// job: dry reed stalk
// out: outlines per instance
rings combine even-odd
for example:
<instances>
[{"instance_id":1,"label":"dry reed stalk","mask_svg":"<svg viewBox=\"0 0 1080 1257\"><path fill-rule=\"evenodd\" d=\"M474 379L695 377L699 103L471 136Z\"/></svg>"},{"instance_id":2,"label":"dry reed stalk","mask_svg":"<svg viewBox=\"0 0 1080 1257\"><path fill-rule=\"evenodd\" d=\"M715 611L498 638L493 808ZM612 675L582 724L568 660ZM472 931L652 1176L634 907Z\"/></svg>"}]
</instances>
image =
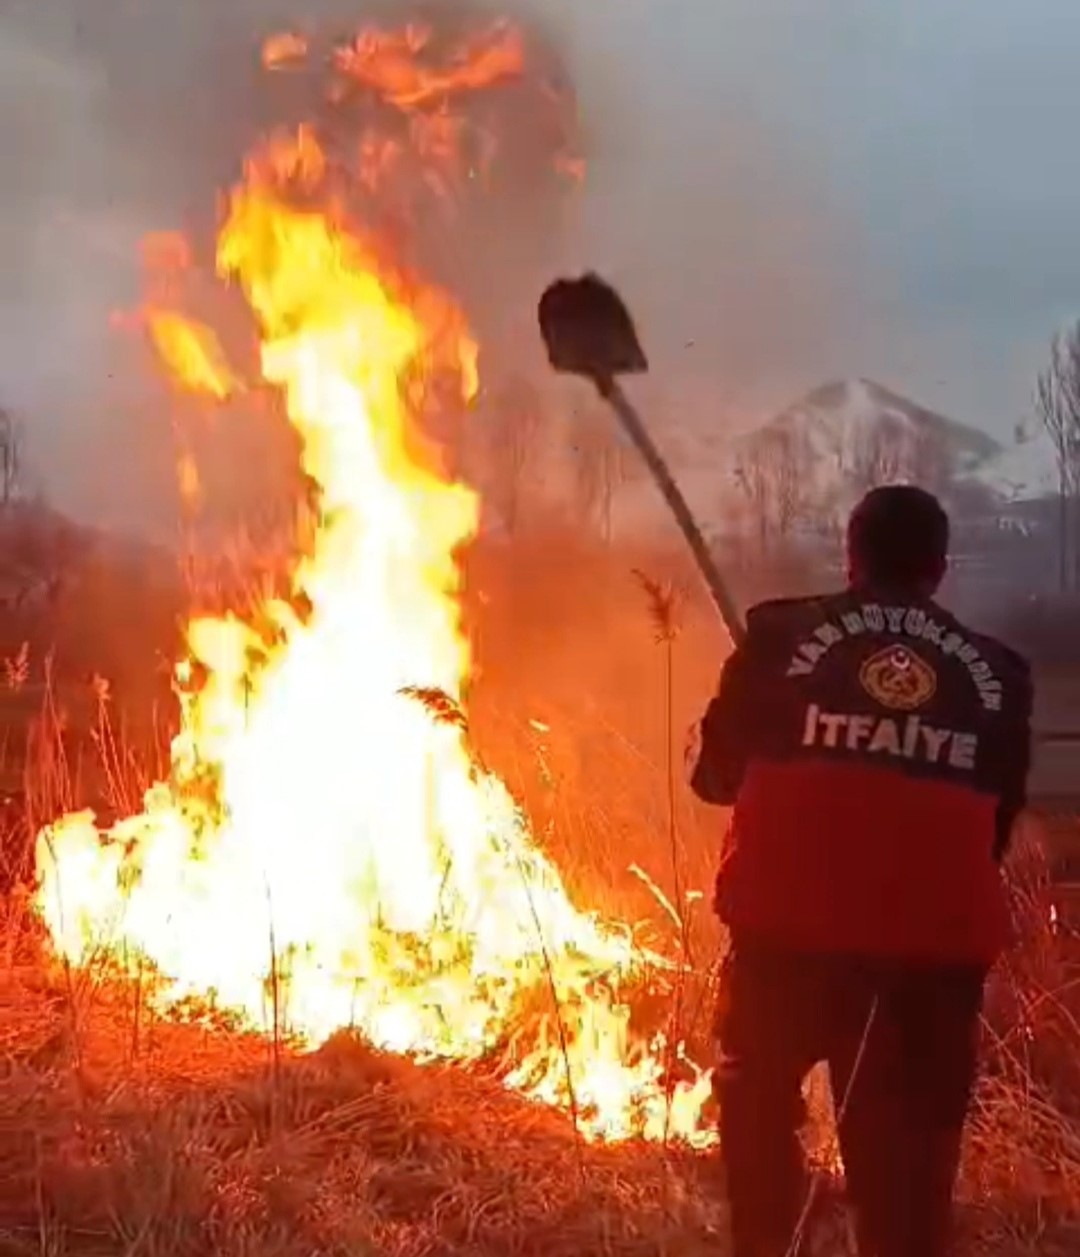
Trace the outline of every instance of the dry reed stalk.
<instances>
[{"instance_id":1,"label":"dry reed stalk","mask_svg":"<svg viewBox=\"0 0 1080 1257\"><path fill-rule=\"evenodd\" d=\"M692 945L685 914L686 899L684 891L677 814L674 718L674 649L679 634L681 602L674 587L657 582L642 571L635 569L634 574L645 593L655 642L663 647L664 683L664 724L665 776L668 842L675 902L680 906L676 915L680 940L680 966L675 985L665 1052L667 1111L665 1119L664 1142L666 1147L675 1090L675 1067L682 1036L683 1007L685 992L685 972L693 967Z\"/></svg>"}]
</instances>

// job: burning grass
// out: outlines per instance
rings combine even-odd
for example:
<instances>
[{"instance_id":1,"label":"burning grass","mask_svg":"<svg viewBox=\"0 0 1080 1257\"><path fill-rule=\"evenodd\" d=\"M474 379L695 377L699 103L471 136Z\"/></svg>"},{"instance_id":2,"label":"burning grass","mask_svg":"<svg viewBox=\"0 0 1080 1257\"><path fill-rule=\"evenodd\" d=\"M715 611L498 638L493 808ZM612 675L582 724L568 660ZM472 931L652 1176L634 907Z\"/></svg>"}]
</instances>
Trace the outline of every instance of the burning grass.
<instances>
[{"instance_id":1,"label":"burning grass","mask_svg":"<svg viewBox=\"0 0 1080 1257\"><path fill-rule=\"evenodd\" d=\"M454 479L425 425L432 410L466 408L478 392L478 347L456 298L414 273L377 227L395 183L376 156L398 150L361 145L361 168L313 124L257 144L224 204L216 271L245 297L259 348L257 377L234 371L214 332L169 301L150 310L150 332L175 381L207 399L272 392L293 427L306 520L283 567L241 613L234 600L190 619L175 672L180 721L164 769L143 779L106 718L94 730L110 804L104 817L71 810L86 802L70 771L54 690L35 747L21 870L34 844L36 884L14 903L0 1031L8 1046L0 1122L0 1224L13 1251L163 1253L691 1253L713 1248L720 1212L702 1148L711 1140L708 1079L690 1060L707 1060L711 965L723 945L704 904L716 859L714 818L700 828L680 785L681 734L713 680L682 669L687 656L715 671L718 650L683 653L681 599L647 574L634 591L640 640L620 658L618 597L598 620L598 559L561 631L584 623L572 666L561 670L552 607L566 608L566 566L551 603L525 613L547 556L511 555L521 581L510 624L491 639L465 631L462 557L478 534L482 506L475 488ZM1076 1126L1058 1090L1064 1061L1042 1027L1070 1028L1058 979L1041 1000L1021 981L998 1022L985 1114L968 1179L977 1197L998 1199L1002 1097L1020 1097L1025 1123L1006 1145L1010 1175L1044 1211L1071 1208ZM486 177L486 159L447 127L449 97L519 72L519 43L503 27L440 69L416 62L430 39L413 26L389 41L369 34L336 58L337 69L407 118L418 161L444 195ZM181 449L181 489L192 512L202 497L197 466ZM474 648L488 673L486 701L474 696ZM303 51L289 40L268 50L268 65Z\"/></svg>"},{"instance_id":2,"label":"burning grass","mask_svg":"<svg viewBox=\"0 0 1080 1257\"><path fill-rule=\"evenodd\" d=\"M76 1073L55 1057L73 1051L67 1015L47 993L6 989L3 1032L8 1055L3 1101L3 1185L0 1205L10 1251L40 1252L43 1236L53 1252L145 1251L162 1253L441 1252L579 1252L604 1242L621 1251L635 1251L635 1238L655 1227L666 1177L658 1154L620 1155L579 1148L550 1112L524 1107L491 1082L389 1059L342 1038L307 1059L267 1065L265 1045L189 1029L155 1028L135 1053L123 1011L96 1007L80 1024L82 1066ZM669 1222L673 1233L708 1235L700 1203L683 1199Z\"/></svg>"},{"instance_id":3,"label":"burning grass","mask_svg":"<svg viewBox=\"0 0 1080 1257\"><path fill-rule=\"evenodd\" d=\"M6 1253L289 1254L331 1253L458 1254L696 1253L714 1249L719 1216L715 1196L692 1186L703 1166L649 1144L606 1148L582 1144L557 1112L519 1100L482 1071L413 1065L340 1034L310 1056L289 1055L255 1036L139 1016L130 985L69 983L60 970L50 982L37 965L10 968L0 983L0 1250Z\"/></svg>"},{"instance_id":4,"label":"burning grass","mask_svg":"<svg viewBox=\"0 0 1080 1257\"><path fill-rule=\"evenodd\" d=\"M307 1055L181 1005L165 1017L149 1013L145 985L112 976L100 961L80 974L51 959L24 892L10 896L0 941L0 1253L295 1254L361 1252L388 1254L689 1254L721 1251L722 1195L713 1157L659 1144L591 1145L576 1138L565 1115L507 1092L494 1059L468 1066L416 1065L341 1034ZM1013 870L1024 941L997 976L987 1010L988 1062L968 1140L963 1189L967 1252L1000 1255L1077 1252L1080 1205L1080 1040L1064 938L1049 929L1048 891L1035 833L1027 832ZM677 952L679 934L660 901L674 897L663 820L668 804L663 760L650 760L646 729L658 709L647 686L636 714L616 708L581 633L567 635L554 661L549 644L533 685L527 658L516 655L517 718L509 716L494 642L476 698L477 711L499 710L484 736L484 752L514 763L523 792L559 794L551 826L536 831L552 858L591 896L607 881L603 905L644 919L654 938ZM721 943L707 911L694 914L693 963L681 986L634 1016L661 1020L681 1008L679 1032L699 1055L707 1051L708 969ZM654 659L649 623L630 575L612 577L597 617L627 623L613 675ZM699 827L679 788L682 877L689 889L714 860L715 816ZM589 773L559 777L584 729L599 756ZM838 1257L847 1252L844 1228L827 1191L820 1220ZM827 1100L816 1099L810 1141L828 1163ZM581 681L571 699L539 684L557 659L564 682ZM549 727L538 751L531 700L546 697ZM683 656L691 639L681 639L674 659L690 677L712 663ZM637 860L656 880L655 892L627 870ZM597 592L589 564L580 573Z\"/></svg>"},{"instance_id":5,"label":"burning grass","mask_svg":"<svg viewBox=\"0 0 1080 1257\"><path fill-rule=\"evenodd\" d=\"M139 985L96 971L78 975L46 957L40 934L14 898L9 906L0 992L0 1251L15 1254L293 1254L361 1252L397 1254L690 1254L719 1251L723 1199L712 1158L653 1144L590 1145L577 1139L564 1115L512 1095L485 1067L419 1066L341 1033L307 1055L182 1008L163 1018L149 1014ZM1044 932L1030 937L1002 974L988 1013L989 1065L977 1105L966 1157L964 1222L972 1253L1075 1253L1080 1153L1075 1074L1080 1037L1066 1005L1058 942ZM838 1255L848 1251L828 1194L823 1218ZM826 1131L812 1132L827 1154Z\"/></svg>"}]
</instances>

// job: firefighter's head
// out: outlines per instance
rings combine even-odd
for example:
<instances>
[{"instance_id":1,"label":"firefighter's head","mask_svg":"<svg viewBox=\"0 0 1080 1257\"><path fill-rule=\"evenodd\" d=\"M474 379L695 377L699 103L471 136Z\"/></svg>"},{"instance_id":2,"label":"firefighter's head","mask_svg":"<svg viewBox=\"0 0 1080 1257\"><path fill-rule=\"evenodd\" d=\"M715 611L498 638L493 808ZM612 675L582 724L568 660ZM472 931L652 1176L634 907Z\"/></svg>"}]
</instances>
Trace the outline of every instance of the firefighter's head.
<instances>
[{"instance_id":1,"label":"firefighter's head","mask_svg":"<svg viewBox=\"0 0 1080 1257\"><path fill-rule=\"evenodd\" d=\"M856 506L849 520L847 535L848 578L854 587L883 590L916 597L930 597L936 592L946 574L950 531L948 515L936 497L924 490L908 485L889 485L871 490Z\"/></svg>"}]
</instances>

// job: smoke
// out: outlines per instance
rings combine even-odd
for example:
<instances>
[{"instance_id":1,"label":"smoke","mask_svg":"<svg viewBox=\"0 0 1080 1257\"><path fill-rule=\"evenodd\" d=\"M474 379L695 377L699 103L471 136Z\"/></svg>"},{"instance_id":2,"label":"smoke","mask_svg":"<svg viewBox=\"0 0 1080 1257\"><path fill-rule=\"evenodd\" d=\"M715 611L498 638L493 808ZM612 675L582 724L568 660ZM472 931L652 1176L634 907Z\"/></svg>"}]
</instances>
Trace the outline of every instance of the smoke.
<instances>
[{"instance_id":1,"label":"smoke","mask_svg":"<svg viewBox=\"0 0 1080 1257\"><path fill-rule=\"evenodd\" d=\"M832 374L860 372L859 318L868 267L857 224L843 210L831 187L826 148L806 133L786 67L775 51L792 40L764 39L762 6L738 0L715 4L626 0L621 4L578 5L562 17L571 36L571 66L595 151L582 228L576 243L580 263L597 265L615 278L635 310L650 352L656 408L675 426L735 427L759 420Z\"/></svg>"},{"instance_id":2,"label":"smoke","mask_svg":"<svg viewBox=\"0 0 1080 1257\"><path fill-rule=\"evenodd\" d=\"M218 195L237 175L239 158L258 134L311 104L261 72L257 52L265 35L297 24L328 36L353 32L371 15L398 23L407 15L400 4L371 7L339 0L185 0L118 0L89 14L84 0L23 1L0 15L0 156L9 192L0 208L7 258L0 284L0 401L23 414L43 487L62 509L112 525L157 527L171 520L174 505L166 394L140 341L110 326L110 314L139 300L138 241L149 230L182 228L209 254ZM698 54L685 5L670 23L642 0L582 5L563 0L532 0L507 14L526 24L537 58L575 96L589 173L583 190L543 181L535 173L549 155L518 144L514 177L486 210L479 202L451 234L432 226L428 243L435 270L462 292L489 348L485 368L543 371L533 318L535 295L551 270L597 267L621 283L638 316L673 427L744 419L839 364L838 343L853 322L848 306L856 277L840 253L852 240L796 146L707 87L717 72ZM451 26L467 21L473 8L445 0L428 8ZM531 113L519 104L514 126L528 127Z\"/></svg>"}]
</instances>

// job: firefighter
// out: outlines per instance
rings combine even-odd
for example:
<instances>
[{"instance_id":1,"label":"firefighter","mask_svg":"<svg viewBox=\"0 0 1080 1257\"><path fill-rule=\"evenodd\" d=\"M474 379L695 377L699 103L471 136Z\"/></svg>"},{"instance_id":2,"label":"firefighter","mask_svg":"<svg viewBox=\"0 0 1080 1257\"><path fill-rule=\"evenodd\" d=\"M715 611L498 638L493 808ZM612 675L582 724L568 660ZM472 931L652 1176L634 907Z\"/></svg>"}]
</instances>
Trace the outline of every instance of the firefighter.
<instances>
[{"instance_id":1,"label":"firefighter","mask_svg":"<svg viewBox=\"0 0 1080 1257\"><path fill-rule=\"evenodd\" d=\"M1031 678L1027 662L1003 644L968 629L933 600L948 568L949 519L935 497L912 486L874 489L855 507L847 532L848 588L834 595L763 603L749 612L745 642L731 656L702 722L692 785L702 800L734 808L716 891L716 907L732 939L717 1012L717 1088L734 1257L780 1257L797 1251L809 1205L801 1155L802 1083L817 1062L829 1066L843 1164L862 1257L941 1257L946 1252L961 1136L973 1086L978 1025L986 975L1007 941L1009 925L1000 864L1025 797L1030 751Z\"/></svg>"}]
</instances>

